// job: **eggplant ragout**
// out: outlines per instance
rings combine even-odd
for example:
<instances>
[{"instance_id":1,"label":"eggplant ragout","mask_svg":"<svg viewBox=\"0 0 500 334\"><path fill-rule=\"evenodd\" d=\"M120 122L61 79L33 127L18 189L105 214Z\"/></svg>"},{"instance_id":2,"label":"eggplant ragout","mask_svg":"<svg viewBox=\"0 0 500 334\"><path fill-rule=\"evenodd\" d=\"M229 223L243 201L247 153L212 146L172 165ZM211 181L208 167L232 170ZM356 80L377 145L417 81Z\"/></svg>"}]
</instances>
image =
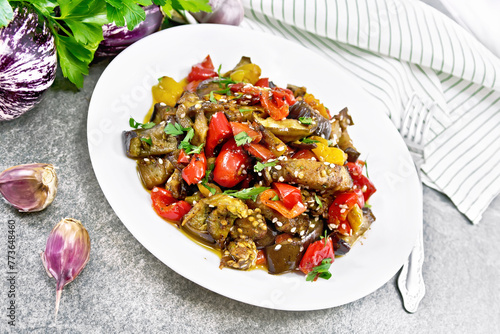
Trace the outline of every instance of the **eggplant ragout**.
<instances>
[{"instance_id":1,"label":"eggplant ragout","mask_svg":"<svg viewBox=\"0 0 500 334\"><path fill-rule=\"evenodd\" d=\"M173 223L193 237L221 252L220 267L247 270L263 265L272 275L299 270L306 274L308 280L331 277L329 268L335 257L348 253L353 245L369 228L375 219L367 202L376 189L371 181L362 173L366 163L358 159L360 154L353 144L347 129L353 122L346 108L331 117L328 109L303 87L289 85L286 89L277 86L267 78L261 78L261 69L244 56L232 71L222 74L215 69L208 55L202 62L193 66L187 78L179 82L165 76L152 88L154 107L149 119L144 124L130 118L130 125L136 129L122 132L127 156L137 160L138 171L144 185L150 192L153 208L158 215Z\"/></svg>"}]
</instances>

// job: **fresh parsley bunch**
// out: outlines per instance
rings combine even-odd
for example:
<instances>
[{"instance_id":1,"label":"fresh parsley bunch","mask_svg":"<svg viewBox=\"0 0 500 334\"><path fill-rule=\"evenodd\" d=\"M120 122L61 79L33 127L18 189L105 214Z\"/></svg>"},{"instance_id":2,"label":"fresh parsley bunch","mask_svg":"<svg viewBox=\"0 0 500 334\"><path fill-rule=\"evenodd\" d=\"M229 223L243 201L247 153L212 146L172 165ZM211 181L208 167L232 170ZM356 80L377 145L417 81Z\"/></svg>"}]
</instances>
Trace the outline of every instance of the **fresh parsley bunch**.
<instances>
[{"instance_id":1,"label":"fresh parsley bunch","mask_svg":"<svg viewBox=\"0 0 500 334\"><path fill-rule=\"evenodd\" d=\"M206 11L211 12L211 8L207 0L0 0L0 28L7 26L13 18L13 7L26 7L36 12L40 18L46 21L54 37L57 50L58 59L63 75L79 88L83 86L84 75L88 75L89 64L93 60L95 51L103 39L102 26L109 23L114 23L118 26L126 26L130 31L147 17L142 7L154 4L161 6L164 13L170 17L172 10L180 11L184 10L192 12Z\"/></svg>"}]
</instances>

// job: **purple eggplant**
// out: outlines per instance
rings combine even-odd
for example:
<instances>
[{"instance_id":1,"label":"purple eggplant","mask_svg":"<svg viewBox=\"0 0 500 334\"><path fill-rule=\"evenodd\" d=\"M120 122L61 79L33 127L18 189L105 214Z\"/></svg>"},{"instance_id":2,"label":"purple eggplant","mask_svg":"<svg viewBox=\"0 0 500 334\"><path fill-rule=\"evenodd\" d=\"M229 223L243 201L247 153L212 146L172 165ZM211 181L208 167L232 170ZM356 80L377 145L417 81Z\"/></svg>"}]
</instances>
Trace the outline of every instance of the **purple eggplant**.
<instances>
[{"instance_id":1,"label":"purple eggplant","mask_svg":"<svg viewBox=\"0 0 500 334\"><path fill-rule=\"evenodd\" d=\"M45 21L40 22L37 15L25 8L15 8L13 20L7 26L0 29L0 121L15 119L34 107L40 100L43 94L52 84L55 78L57 65L56 49L53 36Z\"/></svg>"},{"instance_id":2,"label":"purple eggplant","mask_svg":"<svg viewBox=\"0 0 500 334\"><path fill-rule=\"evenodd\" d=\"M104 39L100 44L95 54L96 57L100 57L115 56L132 44L140 39L153 33L159 30L163 21L163 15L158 5L151 5L143 8L146 13L146 19L135 27L131 32L127 27L117 27L114 23L103 25L103 35Z\"/></svg>"}]
</instances>

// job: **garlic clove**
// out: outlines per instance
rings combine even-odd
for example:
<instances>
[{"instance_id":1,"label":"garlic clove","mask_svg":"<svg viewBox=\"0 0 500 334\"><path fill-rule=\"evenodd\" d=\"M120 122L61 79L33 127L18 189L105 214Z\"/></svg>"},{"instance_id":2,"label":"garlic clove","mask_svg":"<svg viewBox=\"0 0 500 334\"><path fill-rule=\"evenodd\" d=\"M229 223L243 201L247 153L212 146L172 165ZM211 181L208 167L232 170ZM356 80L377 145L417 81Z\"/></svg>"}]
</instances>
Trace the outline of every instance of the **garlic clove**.
<instances>
[{"instance_id":1,"label":"garlic clove","mask_svg":"<svg viewBox=\"0 0 500 334\"><path fill-rule=\"evenodd\" d=\"M56 278L56 299L55 316L57 316L61 296L64 286L73 281L79 274L88 262L90 253L90 238L88 232L79 220L71 218L64 218L54 227L49 236L46 245L45 252L41 253L42 262L49 276Z\"/></svg>"},{"instance_id":2,"label":"garlic clove","mask_svg":"<svg viewBox=\"0 0 500 334\"><path fill-rule=\"evenodd\" d=\"M0 174L0 192L9 203L21 212L34 212L42 210L52 203L57 193L57 189L58 181L54 166L50 164L35 163L37 164L28 164L15 166L7 169Z\"/></svg>"}]
</instances>

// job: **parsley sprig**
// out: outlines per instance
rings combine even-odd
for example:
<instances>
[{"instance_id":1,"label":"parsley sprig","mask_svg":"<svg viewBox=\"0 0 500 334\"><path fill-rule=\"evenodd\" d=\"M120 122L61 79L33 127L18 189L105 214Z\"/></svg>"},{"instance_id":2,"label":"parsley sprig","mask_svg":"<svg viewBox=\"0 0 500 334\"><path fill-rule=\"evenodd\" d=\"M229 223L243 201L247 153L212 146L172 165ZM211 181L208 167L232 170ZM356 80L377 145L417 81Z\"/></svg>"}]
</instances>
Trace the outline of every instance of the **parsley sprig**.
<instances>
[{"instance_id":1,"label":"parsley sprig","mask_svg":"<svg viewBox=\"0 0 500 334\"><path fill-rule=\"evenodd\" d=\"M311 144L320 142L318 140L314 140L309 138L304 138L300 140L302 143L307 144Z\"/></svg>"},{"instance_id":2,"label":"parsley sprig","mask_svg":"<svg viewBox=\"0 0 500 334\"><path fill-rule=\"evenodd\" d=\"M323 206L322 202L316 194L314 194L315 200L318 205L319 208L322 208Z\"/></svg>"},{"instance_id":3,"label":"parsley sprig","mask_svg":"<svg viewBox=\"0 0 500 334\"><path fill-rule=\"evenodd\" d=\"M200 146L192 145L190 142L194 136L194 128L183 128L180 124L176 123L168 123L165 128L164 131L166 134L176 136L184 134L184 132L187 132L185 137L179 144L178 148L184 150L186 154L199 154L203 148L204 144L198 145Z\"/></svg>"},{"instance_id":4,"label":"parsley sprig","mask_svg":"<svg viewBox=\"0 0 500 334\"><path fill-rule=\"evenodd\" d=\"M241 132L234 136L235 141L237 146L241 146L245 144L252 142L252 138L244 131Z\"/></svg>"},{"instance_id":5,"label":"parsley sprig","mask_svg":"<svg viewBox=\"0 0 500 334\"><path fill-rule=\"evenodd\" d=\"M55 40L59 64L64 76L79 88L83 87L84 76L89 74L89 65L92 61L96 50L103 38L102 26L112 22L119 26L126 26L130 30L146 19L146 13L142 7L154 4L161 6L164 13L171 17L171 11L212 12L207 0L62 0L0 0L0 28L8 25L13 18L13 7L22 6L38 14L40 20L46 22Z\"/></svg>"},{"instance_id":6,"label":"parsley sprig","mask_svg":"<svg viewBox=\"0 0 500 334\"><path fill-rule=\"evenodd\" d=\"M189 128L185 128L180 125L181 124L175 123L168 123L163 131L167 134L175 136L180 135L189 130Z\"/></svg>"},{"instance_id":7,"label":"parsley sprig","mask_svg":"<svg viewBox=\"0 0 500 334\"><path fill-rule=\"evenodd\" d=\"M206 171L205 176L202 180L201 183L204 187L208 189L212 194L213 195L215 195L216 191L216 189L208 185L210 175L214 169L215 165L213 162Z\"/></svg>"},{"instance_id":8,"label":"parsley sprig","mask_svg":"<svg viewBox=\"0 0 500 334\"><path fill-rule=\"evenodd\" d=\"M224 194L234 197L242 199L251 199L254 201L256 201L259 194L264 191L271 188L267 187L250 187L252 188L247 188L239 191L230 189L225 191L224 190Z\"/></svg>"},{"instance_id":9,"label":"parsley sprig","mask_svg":"<svg viewBox=\"0 0 500 334\"><path fill-rule=\"evenodd\" d=\"M317 279L317 277L322 278L328 280L332 275L329 271L330 267L332 263L332 259L330 258L325 258L327 259L322 260L321 264L313 268L313 270L307 274L306 281L313 281Z\"/></svg>"},{"instance_id":10,"label":"parsley sprig","mask_svg":"<svg viewBox=\"0 0 500 334\"><path fill-rule=\"evenodd\" d=\"M309 125L312 124L312 118L310 117L299 117L299 122L305 125Z\"/></svg>"},{"instance_id":11,"label":"parsley sprig","mask_svg":"<svg viewBox=\"0 0 500 334\"><path fill-rule=\"evenodd\" d=\"M134 118L130 117L129 122L129 124L132 128L137 129L140 127L144 129L149 129L155 126L156 125L154 122L142 123L135 121Z\"/></svg>"},{"instance_id":12,"label":"parsley sprig","mask_svg":"<svg viewBox=\"0 0 500 334\"><path fill-rule=\"evenodd\" d=\"M272 162L263 163L259 162L258 161L254 167L254 171L257 172L259 172L268 167L272 167L276 165L277 163L277 161L270 161Z\"/></svg>"}]
</instances>

